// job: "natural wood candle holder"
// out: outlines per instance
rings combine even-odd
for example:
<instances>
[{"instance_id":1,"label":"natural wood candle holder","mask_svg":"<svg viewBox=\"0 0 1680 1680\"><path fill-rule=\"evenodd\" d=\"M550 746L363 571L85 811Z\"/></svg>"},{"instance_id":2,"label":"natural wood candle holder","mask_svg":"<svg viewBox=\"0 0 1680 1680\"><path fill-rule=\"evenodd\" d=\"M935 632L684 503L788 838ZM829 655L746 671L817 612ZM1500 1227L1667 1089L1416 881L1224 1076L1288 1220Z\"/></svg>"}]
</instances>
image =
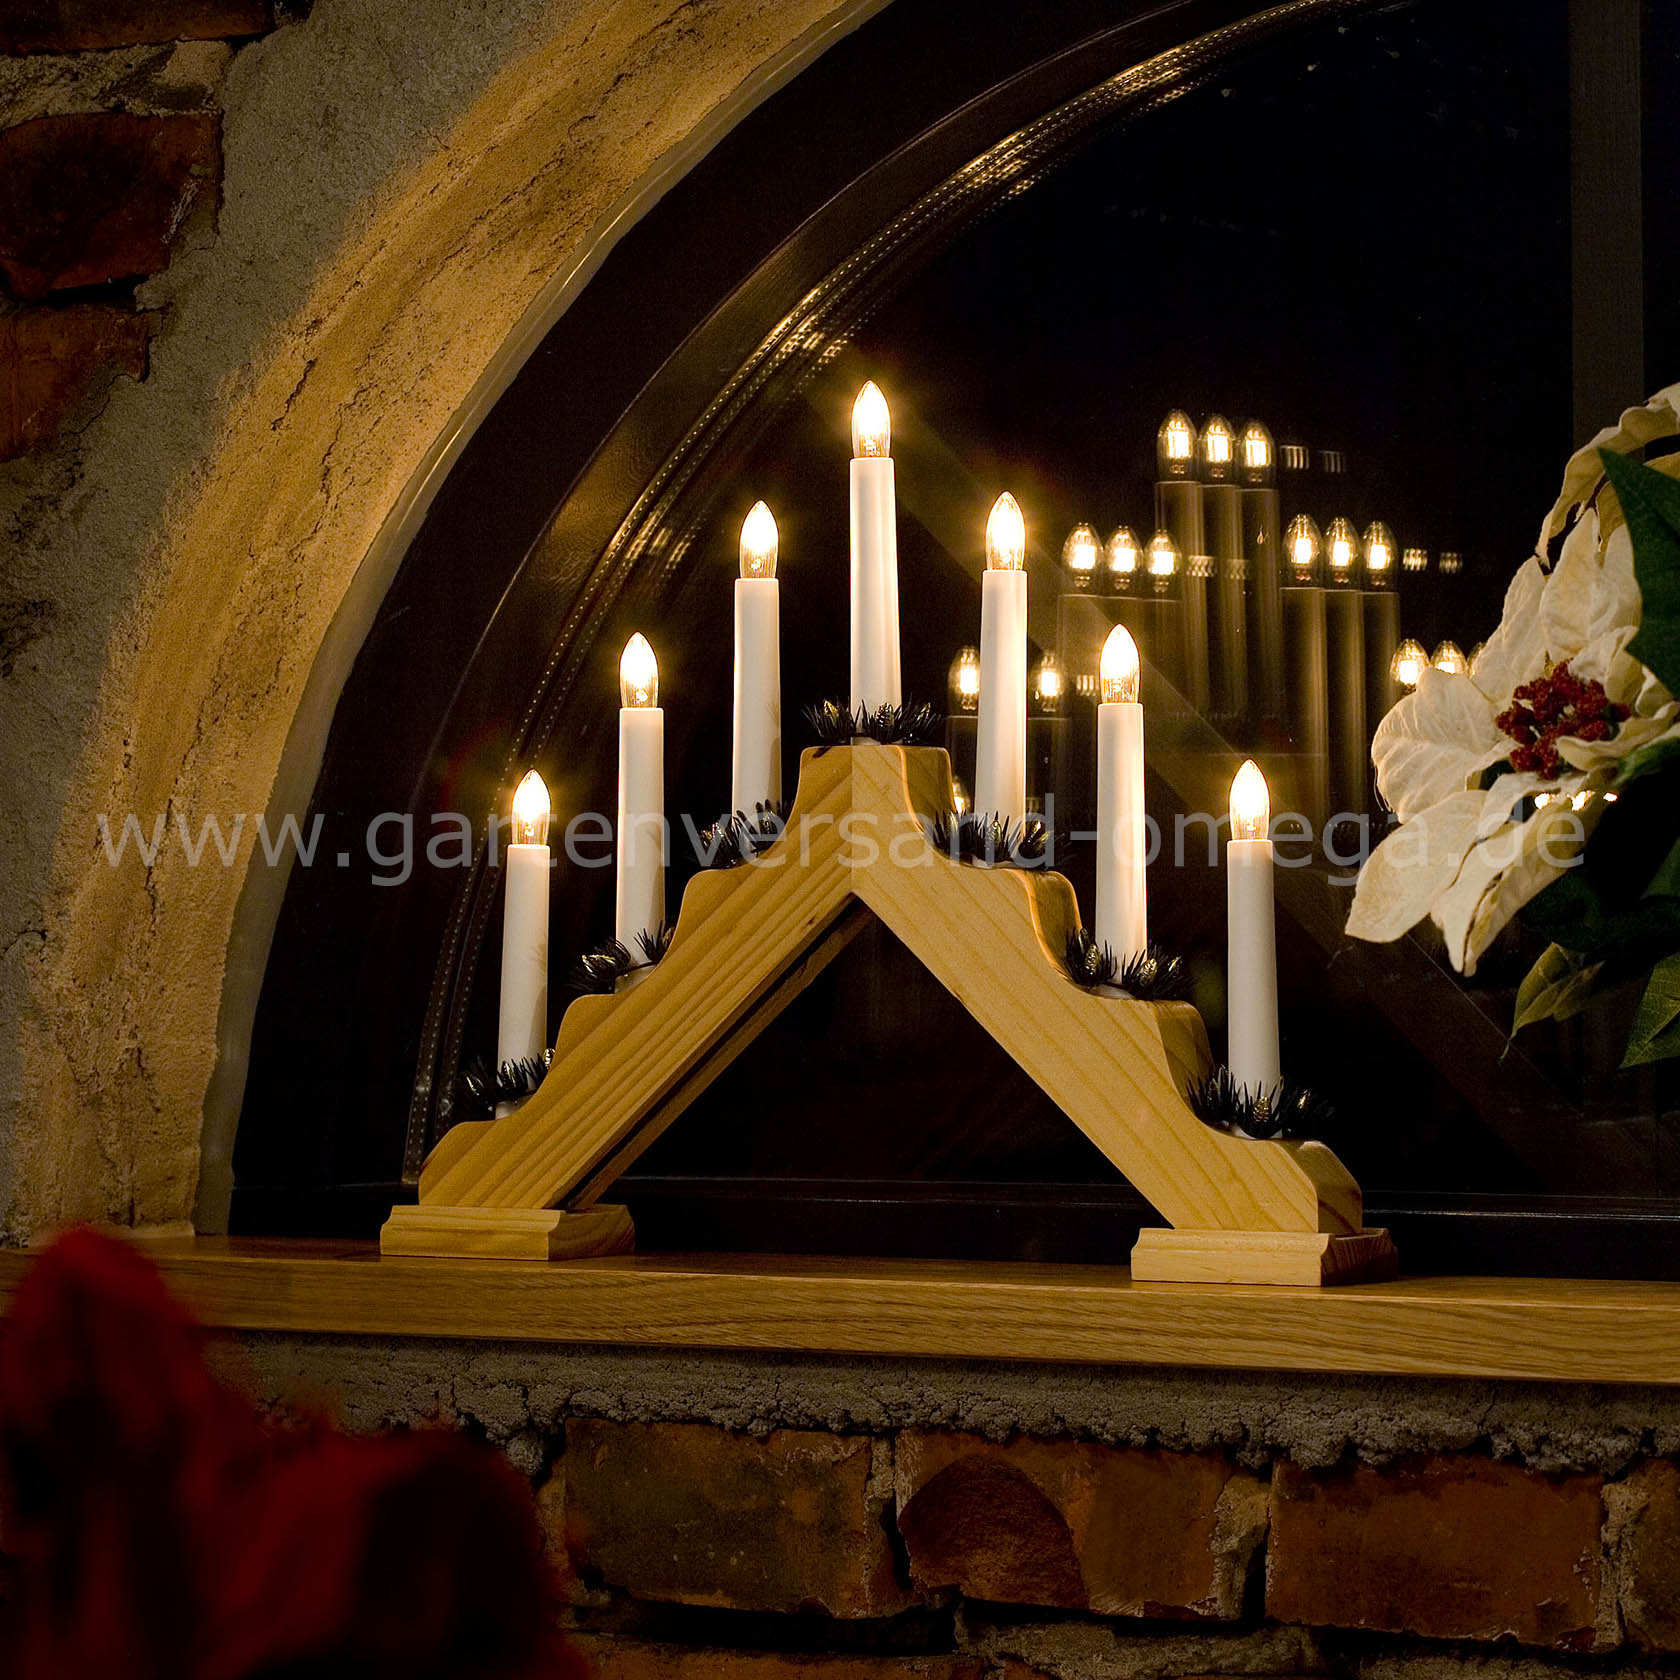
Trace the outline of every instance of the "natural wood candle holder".
<instances>
[{"instance_id":1,"label":"natural wood candle holder","mask_svg":"<svg viewBox=\"0 0 1680 1680\"><path fill-rule=\"evenodd\" d=\"M1072 885L1053 872L956 863L927 840L927 821L951 808L951 770L943 750L862 744L806 752L786 834L754 863L702 873L689 883L668 954L620 994L578 998L563 1018L548 1075L536 1093L503 1119L457 1124L423 1165L418 1205L395 1207L380 1236L385 1254L558 1259L629 1251L635 1238L627 1210L597 1203L614 1181L781 1012L873 916L903 942L1161 1214L1171 1228L1143 1230L1131 1258L1136 1279L1312 1285L1392 1276L1396 1254L1386 1232L1362 1229L1360 1187L1320 1142L1246 1141L1208 1127L1189 1109L1183 1094L1211 1065L1203 1022L1188 1003L1155 1004L1087 992L1067 978L1061 952L1080 919Z\"/></svg>"}]
</instances>

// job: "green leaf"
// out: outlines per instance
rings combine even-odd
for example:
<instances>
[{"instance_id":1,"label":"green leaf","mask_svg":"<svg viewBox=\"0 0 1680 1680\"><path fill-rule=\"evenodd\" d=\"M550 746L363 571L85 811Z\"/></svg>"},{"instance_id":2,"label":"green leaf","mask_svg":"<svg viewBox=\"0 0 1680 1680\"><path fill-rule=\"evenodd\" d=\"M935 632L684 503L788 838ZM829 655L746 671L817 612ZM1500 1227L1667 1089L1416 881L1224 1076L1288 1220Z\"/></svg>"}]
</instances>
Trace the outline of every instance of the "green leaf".
<instances>
[{"instance_id":1,"label":"green leaf","mask_svg":"<svg viewBox=\"0 0 1680 1680\"><path fill-rule=\"evenodd\" d=\"M1635 575L1643 598L1641 626L1627 648L1673 692L1680 692L1680 482L1616 452L1601 450L1599 454L1628 524L1633 547Z\"/></svg>"},{"instance_id":2,"label":"green leaf","mask_svg":"<svg viewBox=\"0 0 1680 1680\"><path fill-rule=\"evenodd\" d=\"M1618 886L1637 892L1643 870L1630 881L1595 881L1590 848L1587 866L1571 869L1529 902L1522 912L1524 924L1549 940L1587 958L1597 959L1640 951L1665 951L1680 945L1680 842L1674 842L1637 899L1614 892Z\"/></svg>"},{"instance_id":3,"label":"green leaf","mask_svg":"<svg viewBox=\"0 0 1680 1680\"><path fill-rule=\"evenodd\" d=\"M1680 737L1667 737L1650 743L1632 752L1619 762L1615 778L1615 785L1618 789L1649 775L1656 774L1680 765Z\"/></svg>"},{"instance_id":4,"label":"green leaf","mask_svg":"<svg viewBox=\"0 0 1680 1680\"><path fill-rule=\"evenodd\" d=\"M1676 951L1655 965L1636 1011L1622 1065L1626 1069L1680 1054L1680 951Z\"/></svg>"},{"instance_id":5,"label":"green leaf","mask_svg":"<svg viewBox=\"0 0 1680 1680\"><path fill-rule=\"evenodd\" d=\"M1579 1012L1590 999L1602 963L1588 961L1559 945L1552 943L1536 962L1517 990L1512 1036L1526 1026L1547 1019L1563 1020Z\"/></svg>"}]
</instances>

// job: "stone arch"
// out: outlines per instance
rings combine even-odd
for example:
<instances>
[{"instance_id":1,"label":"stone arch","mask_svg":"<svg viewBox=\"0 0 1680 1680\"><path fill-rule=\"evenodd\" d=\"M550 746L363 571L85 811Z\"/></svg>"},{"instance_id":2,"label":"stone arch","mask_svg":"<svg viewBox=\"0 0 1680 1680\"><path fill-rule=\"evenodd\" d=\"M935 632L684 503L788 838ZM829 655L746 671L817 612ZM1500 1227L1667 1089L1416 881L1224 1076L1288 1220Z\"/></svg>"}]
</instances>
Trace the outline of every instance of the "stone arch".
<instances>
[{"instance_id":1,"label":"stone arch","mask_svg":"<svg viewBox=\"0 0 1680 1680\"><path fill-rule=\"evenodd\" d=\"M33 478L0 484L0 513L14 529L19 578L50 581L60 614L25 682L7 692L0 758L22 816L2 894L0 1206L10 1241L73 1217L167 1226L221 1205L251 1011L282 878L253 866L248 830L233 868L190 863L178 846L108 864L96 819L187 820L303 808L336 691L415 516L465 433L627 220L730 124L883 0L576 0L469 9L447 0L394 9L365 0L319 0L310 18L240 52L226 88L224 202L217 236L184 255L144 300L173 305L146 384L118 390L72 451ZM199 1196L201 1126L210 1164Z\"/></svg>"}]
</instances>

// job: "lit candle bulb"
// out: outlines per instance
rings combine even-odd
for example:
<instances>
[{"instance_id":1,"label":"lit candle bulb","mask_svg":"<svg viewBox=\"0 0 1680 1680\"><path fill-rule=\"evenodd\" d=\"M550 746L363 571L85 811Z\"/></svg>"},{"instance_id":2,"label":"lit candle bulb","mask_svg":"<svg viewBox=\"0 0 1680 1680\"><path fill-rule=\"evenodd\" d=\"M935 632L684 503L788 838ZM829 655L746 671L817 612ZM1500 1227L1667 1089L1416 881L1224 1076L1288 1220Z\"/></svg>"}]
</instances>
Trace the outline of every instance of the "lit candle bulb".
<instances>
[{"instance_id":1,"label":"lit candle bulb","mask_svg":"<svg viewBox=\"0 0 1680 1680\"><path fill-rule=\"evenodd\" d=\"M1088 524L1080 523L1069 534L1063 547L1063 562L1074 588L1083 590L1090 587L1103 547L1095 530Z\"/></svg>"},{"instance_id":2,"label":"lit candle bulb","mask_svg":"<svg viewBox=\"0 0 1680 1680\"><path fill-rule=\"evenodd\" d=\"M1063 674L1053 652L1046 651L1033 673L1032 688L1039 710L1046 715L1054 715L1060 710L1064 689Z\"/></svg>"},{"instance_id":3,"label":"lit candle bulb","mask_svg":"<svg viewBox=\"0 0 1680 1680\"><path fill-rule=\"evenodd\" d=\"M541 776L533 769L520 781L512 801L513 841L505 848L503 938L497 1048L497 1065L542 1059L547 1047L548 924L551 853L546 841L550 817L550 796ZM499 1105L497 1113L506 1113L512 1104Z\"/></svg>"},{"instance_id":4,"label":"lit candle bulb","mask_svg":"<svg viewBox=\"0 0 1680 1680\"><path fill-rule=\"evenodd\" d=\"M1416 639L1408 638L1399 645L1394 655L1391 670L1394 680L1406 689L1413 689L1417 687L1423 671L1429 664L1429 657L1424 647Z\"/></svg>"},{"instance_id":5,"label":"lit candle bulb","mask_svg":"<svg viewBox=\"0 0 1680 1680\"><path fill-rule=\"evenodd\" d=\"M1193 476L1197 439L1196 429L1187 414L1180 410L1173 410L1159 428L1157 440L1158 474L1160 480L1187 479Z\"/></svg>"},{"instance_id":6,"label":"lit candle bulb","mask_svg":"<svg viewBox=\"0 0 1680 1680\"><path fill-rule=\"evenodd\" d=\"M1420 573L1428 569L1428 551L1420 547L1408 547L1403 551L1402 568L1408 573Z\"/></svg>"},{"instance_id":7,"label":"lit candle bulb","mask_svg":"<svg viewBox=\"0 0 1680 1680\"><path fill-rule=\"evenodd\" d=\"M1331 582L1339 587L1354 583L1356 563L1361 554L1361 544L1354 527L1346 518L1338 517L1332 521L1325 534L1324 547Z\"/></svg>"},{"instance_id":8,"label":"lit candle bulb","mask_svg":"<svg viewBox=\"0 0 1680 1680\"><path fill-rule=\"evenodd\" d=\"M1290 567L1292 584L1304 585L1318 582L1317 569L1322 547L1322 539L1316 523L1307 515L1298 515L1290 522L1285 539L1285 551Z\"/></svg>"},{"instance_id":9,"label":"lit candle bulb","mask_svg":"<svg viewBox=\"0 0 1680 1680\"><path fill-rule=\"evenodd\" d=\"M982 581L979 707L975 795L977 812L1019 822L1026 814L1025 726L1026 714L1027 577L1024 569L1026 548L1024 521L1019 505L1007 491L998 497L988 518L986 532L986 568Z\"/></svg>"},{"instance_id":10,"label":"lit candle bulb","mask_svg":"<svg viewBox=\"0 0 1680 1680\"><path fill-rule=\"evenodd\" d=\"M1139 563L1139 547L1136 537L1129 527L1122 525L1111 534L1105 547L1109 587L1116 593L1129 593L1135 584Z\"/></svg>"},{"instance_id":11,"label":"lit candle bulb","mask_svg":"<svg viewBox=\"0 0 1680 1680\"><path fill-rule=\"evenodd\" d=\"M760 803L776 807L781 801L781 735L778 560L779 536L774 514L762 500L751 508L741 528L739 551L740 573L734 585L735 647L731 810L751 815Z\"/></svg>"},{"instance_id":12,"label":"lit candle bulb","mask_svg":"<svg viewBox=\"0 0 1680 1680\"><path fill-rule=\"evenodd\" d=\"M981 682L980 654L978 649L969 646L961 649L953 660L949 673L949 685L953 708L958 712L972 714L978 710Z\"/></svg>"},{"instance_id":13,"label":"lit candle bulb","mask_svg":"<svg viewBox=\"0 0 1680 1680\"><path fill-rule=\"evenodd\" d=\"M1233 780L1230 799L1231 838L1227 847L1228 907L1228 1063L1234 1083L1254 1097L1271 1099L1281 1079L1279 1043L1272 842L1269 838L1269 794L1265 778L1254 761L1246 761Z\"/></svg>"},{"instance_id":14,"label":"lit candle bulb","mask_svg":"<svg viewBox=\"0 0 1680 1680\"><path fill-rule=\"evenodd\" d=\"M1205 483L1222 483L1232 480L1236 451L1234 434L1229 422L1219 415L1213 415L1205 424L1200 435L1201 476Z\"/></svg>"},{"instance_id":15,"label":"lit candle bulb","mask_svg":"<svg viewBox=\"0 0 1680 1680\"><path fill-rule=\"evenodd\" d=\"M851 704L873 712L885 705L901 704L900 634L896 539L896 501L893 463L890 453L890 414L884 397L872 380L861 389L852 409L852 460L850 466Z\"/></svg>"},{"instance_id":16,"label":"lit candle bulb","mask_svg":"<svg viewBox=\"0 0 1680 1680\"><path fill-rule=\"evenodd\" d=\"M1179 568L1180 553L1171 535L1162 529L1151 540L1148 556L1148 568L1156 593L1163 593L1170 589L1171 583Z\"/></svg>"},{"instance_id":17,"label":"lit candle bulb","mask_svg":"<svg viewBox=\"0 0 1680 1680\"><path fill-rule=\"evenodd\" d=\"M1135 642L1124 626L1115 626L1105 641L1099 660L1099 702L1097 723L1098 837L1094 939L1121 959L1148 946L1145 875L1144 722L1139 696L1140 659Z\"/></svg>"},{"instance_id":18,"label":"lit candle bulb","mask_svg":"<svg viewBox=\"0 0 1680 1680\"><path fill-rule=\"evenodd\" d=\"M959 779L953 779L952 792L952 809L958 815L964 815L970 810L971 804L968 792L964 783Z\"/></svg>"},{"instance_id":19,"label":"lit candle bulb","mask_svg":"<svg viewBox=\"0 0 1680 1680\"><path fill-rule=\"evenodd\" d=\"M1369 524L1364 534L1363 543L1366 574L1366 587L1371 588L1385 588L1390 585L1395 567L1396 548L1393 533L1382 521Z\"/></svg>"},{"instance_id":20,"label":"lit candle bulb","mask_svg":"<svg viewBox=\"0 0 1680 1680\"><path fill-rule=\"evenodd\" d=\"M1430 659L1430 663L1437 669L1452 675L1465 675L1468 670L1468 662L1458 645L1449 639L1439 644Z\"/></svg>"},{"instance_id":21,"label":"lit candle bulb","mask_svg":"<svg viewBox=\"0 0 1680 1680\"><path fill-rule=\"evenodd\" d=\"M654 651L639 631L628 640L620 661L620 720L615 933L618 940L635 954L638 934L657 931L664 920L664 868L667 837L664 816L663 712L658 705L658 670Z\"/></svg>"}]
</instances>

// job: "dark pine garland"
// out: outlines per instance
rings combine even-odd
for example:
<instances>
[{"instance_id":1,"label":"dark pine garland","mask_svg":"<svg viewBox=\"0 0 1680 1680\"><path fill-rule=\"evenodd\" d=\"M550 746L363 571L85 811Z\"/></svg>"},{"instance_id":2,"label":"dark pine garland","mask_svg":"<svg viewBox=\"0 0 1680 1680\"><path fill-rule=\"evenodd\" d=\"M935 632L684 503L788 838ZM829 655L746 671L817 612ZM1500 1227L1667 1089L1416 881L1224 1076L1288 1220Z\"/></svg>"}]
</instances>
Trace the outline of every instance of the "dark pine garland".
<instances>
[{"instance_id":1,"label":"dark pine garland","mask_svg":"<svg viewBox=\"0 0 1680 1680\"><path fill-rule=\"evenodd\" d=\"M566 984L574 993L604 995L614 992L619 981L636 970L657 964L668 951L675 929L663 921L657 930L644 930L636 936L642 959L639 963L628 947L615 938L583 954L567 973Z\"/></svg>"},{"instance_id":2,"label":"dark pine garland","mask_svg":"<svg viewBox=\"0 0 1680 1680\"><path fill-rule=\"evenodd\" d=\"M1018 824L995 813L947 812L933 819L928 826L929 842L956 861L1028 868L1043 867L1053 855L1055 837L1040 819L1030 816Z\"/></svg>"},{"instance_id":3,"label":"dark pine garland","mask_svg":"<svg viewBox=\"0 0 1680 1680\"><path fill-rule=\"evenodd\" d=\"M1106 944L1099 947L1093 935L1083 926L1069 935L1064 950L1064 962L1070 978L1084 988L1115 987L1142 1001L1176 1001L1189 997L1190 977L1184 959L1168 954L1159 944L1151 944L1146 950L1130 954L1121 961Z\"/></svg>"},{"instance_id":4,"label":"dark pine garland","mask_svg":"<svg viewBox=\"0 0 1680 1680\"><path fill-rule=\"evenodd\" d=\"M1205 1079L1192 1084L1186 1096L1190 1107L1203 1122L1219 1130L1258 1139L1292 1139L1321 1137L1334 1120L1335 1110L1329 1102L1299 1083L1285 1080L1269 1095L1237 1086L1228 1068L1222 1067Z\"/></svg>"},{"instance_id":5,"label":"dark pine garland","mask_svg":"<svg viewBox=\"0 0 1680 1680\"><path fill-rule=\"evenodd\" d=\"M546 1075L549 1052L542 1056L505 1061L493 1070L481 1056L462 1069L460 1083L465 1100L473 1106L489 1111L500 1103L520 1101L534 1093Z\"/></svg>"},{"instance_id":6,"label":"dark pine garland","mask_svg":"<svg viewBox=\"0 0 1680 1680\"><path fill-rule=\"evenodd\" d=\"M739 812L728 814L700 833L696 847L698 863L705 869L734 867L762 854L783 835L791 806L788 802L775 803L757 802L752 816Z\"/></svg>"},{"instance_id":7,"label":"dark pine garland","mask_svg":"<svg viewBox=\"0 0 1680 1680\"><path fill-rule=\"evenodd\" d=\"M803 715L820 745L827 747L849 745L857 737L867 737L886 745L931 745L942 728L945 718L928 703L912 701L897 706L886 704L871 711L861 703L854 711L838 700L828 699L804 707Z\"/></svg>"}]
</instances>

